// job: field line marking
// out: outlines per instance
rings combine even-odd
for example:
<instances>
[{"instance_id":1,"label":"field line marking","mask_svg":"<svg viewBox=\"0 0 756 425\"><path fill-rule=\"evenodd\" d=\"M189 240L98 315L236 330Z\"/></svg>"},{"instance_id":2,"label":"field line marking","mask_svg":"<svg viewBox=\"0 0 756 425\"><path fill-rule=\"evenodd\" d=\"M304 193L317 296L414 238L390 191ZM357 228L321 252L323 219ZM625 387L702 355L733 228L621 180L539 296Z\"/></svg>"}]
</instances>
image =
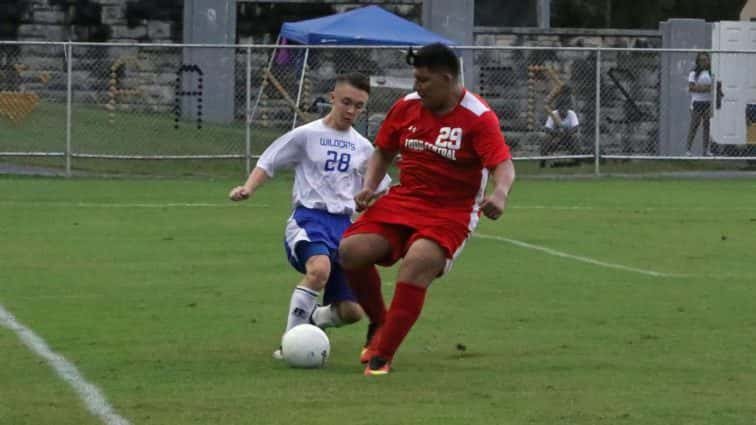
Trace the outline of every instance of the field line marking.
<instances>
[{"instance_id":1,"label":"field line marking","mask_svg":"<svg viewBox=\"0 0 756 425\"><path fill-rule=\"evenodd\" d=\"M128 203L88 202L24 201L0 201L1 206L36 206L94 208L167 208L171 207L202 208L231 208L243 205L254 208L270 208L269 204L241 203L204 203L194 202L182 203L178 202L158 203ZM518 205L507 207L512 209L535 210L599 211L603 210L607 211L626 210L651 212L656 211L719 211L723 210L732 211L756 211L756 207L734 207L730 208L704 207L612 207L568 205Z\"/></svg>"},{"instance_id":2,"label":"field line marking","mask_svg":"<svg viewBox=\"0 0 756 425\"><path fill-rule=\"evenodd\" d=\"M9 206L30 206L65 207L88 208L151 208L186 207L191 208L195 207L202 208L229 208L238 207L242 204L232 203L231 201L222 204L218 203L101 203L81 202L77 203L69 202L24 202L0 201L0 205ZM268 204L261 204L245 203L246 207L261 208L269 208Z\"/></svg>"},{"instance_id":3,"label":"field line marking","mask_svg":"<svg viewBox=\"0 0 756 425\"><path fill-rule=\"evenodd\" d=\"M43 339L37 335L33 331L22 324L0 304L0 325L14 332L21 341L34 353L45 360L63 380L71 386L85 404L88 411L107 425L130 425L129 421L117 414L109 404L99 388L85 380L76 367L62 356L52 351Z\"/></svg>"},{"instance_id":4,"label":"field line marking","mask_svg":"<svg viewBox=\"0 0 756 425\"><path fill-rule=\"evenodd\" d=\"M579 211L583 210L588 211L614 211L618 210L637 211L645 211L649 212L658 211L725 211L756 211L756 207L734 207L730 208L726 207L652 207L625 207L619 206L615 207L607 206L592 206L548 205L519 205L515 206L507 206L507 209L523 209L546 210L572 210Z\"/></svg>"},{"instance_id":5,"label":"field line marking","mask_svg":"<svg viewBox=\"0 0 756 425\"><path fill-rule=\"evenodd\" d=\"M575 255L545 247L513 239L498 236L475 233L472 235L479 238L506 242L519 247L540 251L550 255L582 262L598 266L632 272L655 277L684 277L687 275L681 274L667 273L627 266L620 264L606 262L587 257Z\"/></svg>"}]
</instances>

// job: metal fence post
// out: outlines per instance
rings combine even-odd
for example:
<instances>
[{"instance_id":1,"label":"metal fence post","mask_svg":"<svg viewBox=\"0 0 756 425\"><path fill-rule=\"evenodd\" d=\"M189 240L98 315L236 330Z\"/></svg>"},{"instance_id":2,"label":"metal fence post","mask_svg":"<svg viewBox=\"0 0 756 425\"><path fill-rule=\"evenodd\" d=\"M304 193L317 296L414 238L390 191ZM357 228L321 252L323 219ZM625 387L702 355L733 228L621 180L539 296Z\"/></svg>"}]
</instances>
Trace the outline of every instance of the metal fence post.
<instances>
[{"instance_id":1,"label":"metal fence post","mask_svg":"<svg viewBox=\"0 0 756 425\"><path fill-rule=\"evenodd\" d=\"M72 154L71 141L72 92L72 49L73 47L70 41L64 45L64 55L67 59L67 84L66 107L66 136L65 159L65 173L66 177L71 177L71 158Z\"/></svg>"},{"instance_id":2,"label":"metal fence post","mask_svg":"<svg viewBox=\"0 0 756 425\"><path fill-rule=\"evenodd\" d=\"M599 47L596 52L596 68L595 83L596 87L595 92L595 99L596 105L595 120L594 160L594 174L599 177L600 173L600 123L601 101L601 48Z\"/></svg>"},{"instance_id":3,"label":"metal fence post","mask_svg":"<svg viewBox=\"0 0 756 425\"><path fill-rule=\"evenodd\" d=\"M246 54L246 95L245 127L246 125L245 134L245 171L248 175L251 171L251 93L251 47L247 45Z\"/></svg>"}]
</instances>

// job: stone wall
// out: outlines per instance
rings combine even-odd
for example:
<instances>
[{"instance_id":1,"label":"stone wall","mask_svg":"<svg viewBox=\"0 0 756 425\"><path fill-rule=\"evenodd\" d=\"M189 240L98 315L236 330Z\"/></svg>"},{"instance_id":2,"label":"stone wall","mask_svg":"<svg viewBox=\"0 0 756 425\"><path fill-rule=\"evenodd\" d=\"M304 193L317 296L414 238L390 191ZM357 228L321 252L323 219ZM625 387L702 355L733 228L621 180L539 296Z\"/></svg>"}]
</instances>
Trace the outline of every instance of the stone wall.
<instances>
[{"instance_id":1,"label":"stone wall","mask_svg":"<svg viewBox=\"0 0 756 425\"><path fill-rule=\"evenodd\" d=\"M180 41L180 20L176 19L182 12L174 6L182 4L181 0L154 1L138 0L128 2L121 0L80 0L73 2L58 0L32 0L24 3L17 20L16 39L20 41L63 41L135 43L141 42L158 43L171 43ZM139 102L150 109L167 110L172 101L175 72L181 62L181 49L176 49L159 52L139 51L133 48L74 46L73 51L72 74L73 98L75 102L93 103L105 106L116 98L119 107L129 109L129 102ZM65 100L66 78L66 63L61 46L22 45L0 47L0 76L9 77L0 79L0 89L8 90L34 91L44 100L59 101ZM139 91L129 100L125 95L137 86Z\"/></svg>"},{"instance_id":2,"label":"stone wall","mask_svg":"<svg viewBox=\"0 0 756 425\"><path fill-rule=\"evenodd\" d=\"M510 141L521 146L522 152L533 153L542 134L538 131L544 120L543 103L550 83L544 75L530 75L528 66L539 65L553 68L562 80L571 86L573 106L583 122L582 137L585 151L590 149L594 132L595 104L595 52L566 51L561 47L661 47L661 34L657 31L509 28L475 27L474 36L476 46L548 47L548 50L479 50L474 56L475 90L482 94L497 111ZM18 40L141 42L171 43L181 41L181 0L148 1L98 0L79 0L73 3L61 0L30 0L23 11L17 33ZM135 48L98 46L94 47L75 47L73 66L74 101L96 104L105 107L114 102L117 109L140 109L152 111L170 111L174 103L176 73L182 62L182 48ZM655 53L619 52L602 52L601 91L602 137L612 141L611 150L643 150L643 140L655 140L658 129L658 107L660 59ZM36 91L43 99L61 101L65 99L66 65L61 47L36 46L0 47L0 90ZM330 2L334 13L367 4L378 4L408 19L419 22L423 0ZM321 92L331 73L322 70L343 70L349 62L334 54L310 66L314 79L313 96ZM374 51L357 70L366 71L375 63L377 75L398 75L407 70L400 59L392 66ZM255 50L252 55L253 93L259 85L261 70L269 58L263 50ZM276 34L239 34L239 43L271 43ZM244 89L246 58L242 52L236 55L237 87ZM241 3L250 9L240 19L258 19L254 3ZM245 104L243 96L237 95L237 116L242 116ZM282 113L291 109L281 99L277 106ZM625 92L632 98L632 104L625 99ZM615 80L625 88L621 91ZM626 135L632 126L632 135Z\"/></svg>"},{"instance_id":3,"label":"stone wall","mask_svg":"<svg viewBox=\"0 0 756 425\"><path fill-rule=\"evenodd\" d=\"M571 88L570 102L581 120L581 152L592 152L595 129L596 51L565 50L564 47L661 48L661 34L657 31L621 30L506 28L476 27L474 37L476 46L541 47L545 50L498 50L478 51L475 55L476 88L497 111L509 140L516 145L519 155L537 155L540 142L545 136L540 130L547 117L544 108L546 97L555 84L547 73L530 66L541 66L550 68L560 80ZM661 58L657 52L602 51L601 60L601 133L608 152L648 152L656 146L648 146L649 140L656 141L659 127L659 93Z\"/></svg>"},{"instance_id":4,"label":"stone wall","mask_svg":"<svg viewBox=\"0 0 756 425\"><path fill-rule=\"evenodd\" d=\"M65 41L131 43L179 43L182 35L183 0L78 0L74 2L63 0L29 0L18 13L15 36L10 38L21 41ZM74 102L93 103L120 109L139 109L153 111L170 111L174 104L176 72L182 63L182 48L140 48L97 46L74 46L72 80ZM24 45L0 47L0 90L34 91L44 100L61 101L65 99L66 77L66 64L61 46ZM327 13L335 13L370 4L378 4L403 17L420 22L422 0L383 0L329 1L293 1L301 5L287 5L304 13L308 5ZM259 28L261 20L266 19L266 9L253 2L239 4L239 9L246 9L238 18L252 23L251 28ZM239 43L274 43L279 28L266 33L243 32L241 24L237 39ZM252 55L253 80L259 80L257 71L267 64L268 58L265 51L255 50ZM243 54L236 54L237 87L244 89L246 60ZM242 116L244 102L243 96L237 96L237 115ZM253 91L260 84L253 83Z\"/></svg>"},{"instance_id":5,"label":"stone wall","mask_svg":"<svg viewBox=\"0 0 756 425\"><path fill-rule=\"evenodd\" d=\"M60 0L31 0L26 2L17 32L16 40L55 41L83 41L140 42L180 42L180 11L175 8L181 5L181 0L162 1L150 3L143 0L130 1L116 0L80 0L72 3Z\"/></svg>"}]
</instances>

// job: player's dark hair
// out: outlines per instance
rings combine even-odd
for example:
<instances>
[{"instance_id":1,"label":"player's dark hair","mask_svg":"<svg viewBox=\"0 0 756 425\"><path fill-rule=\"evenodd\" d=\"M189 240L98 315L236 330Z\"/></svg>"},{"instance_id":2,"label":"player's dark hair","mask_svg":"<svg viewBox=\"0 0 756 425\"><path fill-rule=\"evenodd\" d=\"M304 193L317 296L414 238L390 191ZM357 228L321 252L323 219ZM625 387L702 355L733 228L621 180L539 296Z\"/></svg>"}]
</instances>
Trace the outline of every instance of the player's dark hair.
<instances>
[{"instance_id":1,"label":"player's dark hair","mask_svg":"<svg viewBox=\"0 0 756 425\"><path fill-rule=\"evenodd\" d=\"M357 72L351 72L347 73L338 75L335 79L335 85L342 83L346 83L358 89L370 94L370 83L369 78L365 75L361 73Z\"/></svg>"},{"instance_id":2,"label":"player's dark hair","mask_svg":"<svg viewBox=\"0 0 756 425\"><path fill-rule=\"evenodd\" d=\"M450 72L454 78L458 78L460 73L460 67L458 57L451 48L441 43L433 43L422 47L416 53L411 49L408 51L406 59L408 64L415 67L426 67L433 72Z\"/></svg>"}]
</instances>

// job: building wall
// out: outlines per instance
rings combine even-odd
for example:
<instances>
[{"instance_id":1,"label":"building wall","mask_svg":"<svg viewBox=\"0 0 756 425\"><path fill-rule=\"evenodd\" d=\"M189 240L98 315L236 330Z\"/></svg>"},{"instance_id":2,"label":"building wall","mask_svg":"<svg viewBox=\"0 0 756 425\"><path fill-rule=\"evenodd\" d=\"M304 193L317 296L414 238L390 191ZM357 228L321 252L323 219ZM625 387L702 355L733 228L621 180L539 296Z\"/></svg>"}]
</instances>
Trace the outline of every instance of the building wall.
<instances>
[{"instance_id":1,"label":"building wall","mask_svg":"<svg viewBox=\"0 0 756 425\"><path fill-rule=\"evenodd\" d=\"M747 21L756 20L756 0L748 0L741 11L740 18L741 21Z\"/></svg>"},{"instance_id":2,"label":"building wall","mask_svg":"<svg viewBox=\"0 0 756 425\"><path fill-rule=\"evenodd\" d=\"M12 15L3 19L9 19L0 32L0 39L13 40L79 41L150 42L181 42L181 25L184 0L81 0L74 2L63 0L29 0L19 2ZM358 7L377 4L398 15L420 23L423 0L325 0L319 1L297 0L288 2L273 2L259 1L239 2L238 7L250 11L243 14L255 26L260 26L260 17L265 18L266 7L273 6L280 9L291 8L296 12L311 9L324 10L322 14L343 12ZM241 39L242 43L269 41L269 36ZM298 18L284 11L289 20ZM313 16L301 16L305 19ZM277 34L272 34L273 40Z\"/></svg>"},{"instance_id":3,"label":"building wall","mask_svg":"<svg viewBox=\"0 0 756 425\"><path fill-rule=\"evenodd\" d=\"M146 0L127 1L119 0L85 0L70 4L64 0L33 0L20 3L21 19L17 21L16 40L75 41L160 42L179 41L181 20L180 0L166 0L150 2Z\"/></svg>"}]
</instances>

